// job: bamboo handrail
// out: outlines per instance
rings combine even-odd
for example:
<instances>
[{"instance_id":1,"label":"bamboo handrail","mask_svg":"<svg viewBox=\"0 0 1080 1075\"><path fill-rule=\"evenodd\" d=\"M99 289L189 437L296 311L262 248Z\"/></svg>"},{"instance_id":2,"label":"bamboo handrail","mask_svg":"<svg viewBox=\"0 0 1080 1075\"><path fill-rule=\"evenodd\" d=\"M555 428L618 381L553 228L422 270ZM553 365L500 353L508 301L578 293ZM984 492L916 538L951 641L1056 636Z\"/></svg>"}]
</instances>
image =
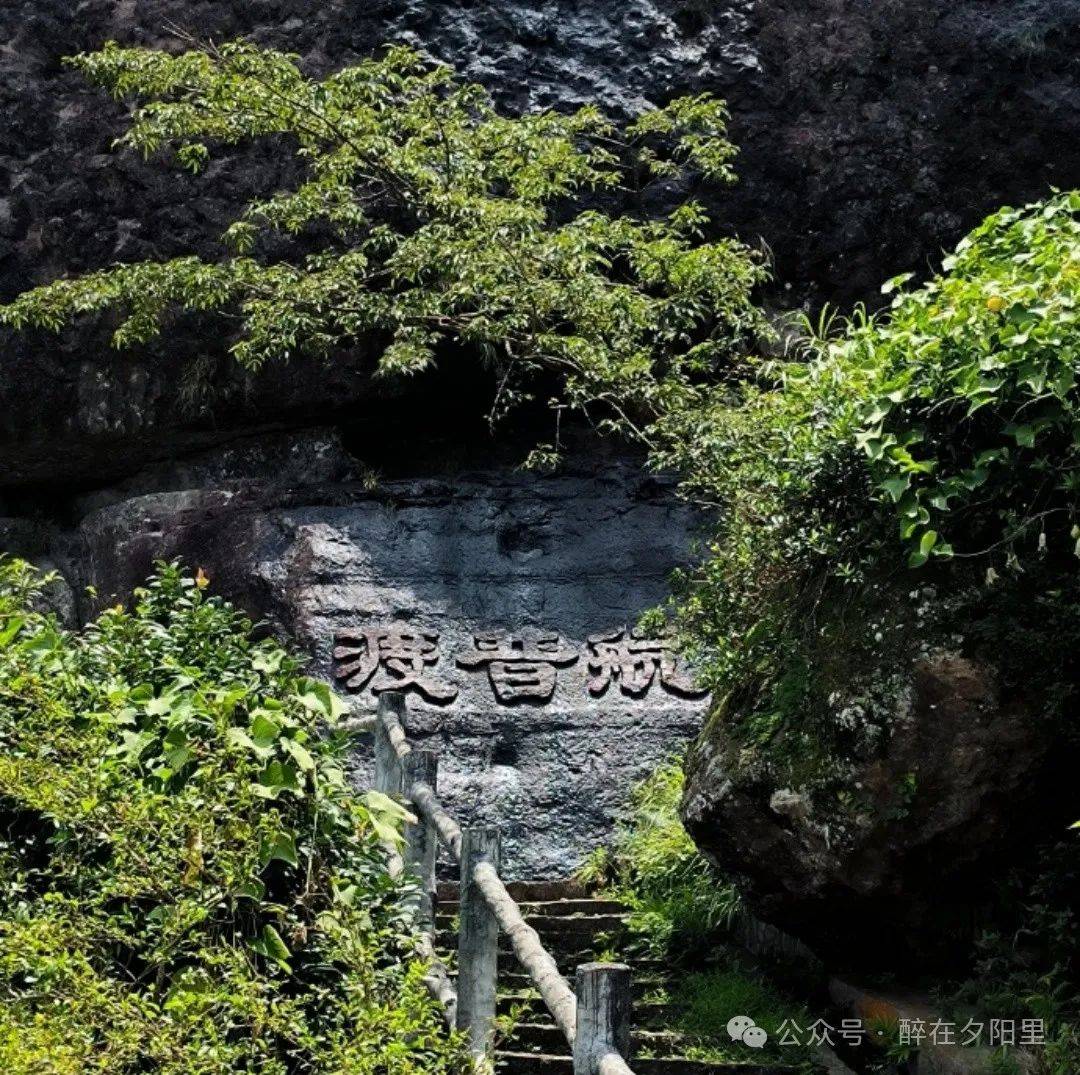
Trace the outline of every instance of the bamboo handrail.
<instances>
[{"instance_id":1,"label":"bamboo handrail","mask_svg":"<svg viewBox=\"0 0 1080 1075\"><path fill-rule=\"evenodd\" d=\"M423 781L415 781L408 790L407 797L416 807L421 816L433 825L441 842L446 848L457 865L461 861L462 830L440 804L433 789Z\"/></svg>"},{"instance_id":2,"label":"bamboo handrail","mask_svg":"<svg viewBox=\"0 0 1080 1075\"><path fill-rule=\"evenodd\" d=\"M528 925L495 869L488 863L479 863L473 875L475 881L500 926L509 937L517 958L532 979L549 1011L571 1047L574 1043L576 1034L576 996L560 972L553 958L544 947L535 929Z\"/></svg>"}]
</instances>

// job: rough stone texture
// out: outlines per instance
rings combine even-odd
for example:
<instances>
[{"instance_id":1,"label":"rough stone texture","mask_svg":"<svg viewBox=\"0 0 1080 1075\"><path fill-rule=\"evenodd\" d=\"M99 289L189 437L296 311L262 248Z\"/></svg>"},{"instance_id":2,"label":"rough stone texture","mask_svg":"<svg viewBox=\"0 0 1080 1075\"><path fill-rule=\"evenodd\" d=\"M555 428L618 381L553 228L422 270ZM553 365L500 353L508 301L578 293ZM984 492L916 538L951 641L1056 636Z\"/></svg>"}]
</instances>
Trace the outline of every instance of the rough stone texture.
<instances>
[{"instance_id":1,"label":"rough stone texture","mask_svg":"<svg viewBox=\"0 0 1080 1075\"><path fill-rule=\"evenodd\" d=\"M846 784L859 806L847 808L846 823L816 815L798 789L779 789L747 776L720 719L712 720L689 756L683 814L690 832L708 854L728 870L746 878L752 907L764 918L806 942L833 967L847 963L878 968L913 961L923 966L956 950L944 942L969 929L971 909L984 895L998 858L1023 837L1025 811L1044 771L1048 745L1046 730L1028 705L1000 693L992 666L941 651L917 660L910 671L910 690L898 691L891 738L880 758L857 765ZM914 792L904 789L907 775L916 774ZM1033 828L1039 826L1034 810L1028 816Z\"/></svg>"},{"instance_id":2,"label":"rough stone texture","mask_svg":"<svg viewBox=\"0 0 1080 1075\"><path fill-rule=\"evenodd\" d=\"M440 705L409 691L407 729L414 743L439 751L442 796L461 822L498 824L509 878L566 877L592 848L605 841L633 783L698 731L706 701L679 696L656 679L640 697L631 697L615 682L598 698L587 691L587 636L627 624L665 596L670 569L685 560L693 516L662 481L642 477L636 465L593 461L589 467L547 478L502 469L411 481L387 481L368 492L358 482L311 485L289 492L244 481L213 488L179 489L134 496L95 509L67 541L65 562L73 579L97 586L102 604L123 596L145 575L153 559L180 555L206 570L217 588L315 654L313 671L330 676L334 632L390 624L439 632L439 660L426 672L437 683L458 688L456 700ZM559 667L552 699L499 703L486 670L460 667L455 660L473 652L473 634L498 629L556 631L575 662ZM327 444L300 451L301 457L331 458ZM356 697L360 709L374 708L370 683ZM367 778L367 760L357 760L357 779Z\"/></svg>"},{"instance_id":3,"label":"rough stone texture","mask_svg":"<svg viewBox=\"0 0 1080 1075\"><path fill-rule=\"evenodd\" d=\"M35 283L121 260L216 252L215 239L244 199L288 180L288 154L266 146L219 161L199 180L110 151L125 111L61 65L60 57L106 40L164 44L169 22L221 39L238 34L301 53L313 70L331 70L392 39L415 43L490 86L507 108L570 107L590 99L623 116L680 93L710 90L730 99L742 182L712 203L720 226L769 245L777 261L773 305L872 297L881 279L925 264L994 206L1080 183L1080 6L1073 0L717 0L513 0L473 5L454 0L121 0L11 0L0 7L0 301ZM444 669L476 628L547 626L580 650L588 633L615 626L664 594L666 570L683 557L689 516L665 492L600 459L574 475L539 483L499 471L408 481L387 481L369 490L343 445L364 435L376 467L393 460L403 440L431 444L434 426L417 412L418 390L455 436L483 397L457 368L406 387L370 383L371 355L360 351L321 365L272 366L252 378L233 368L219 329L191 319L151 351L117 355L107 348L107 325L62 337L0 338L0 546L63 567L72 585L59 597L65 615L92 611L82 585L94 581L103 600L126 596L157 558L183 554L255 615L314 648L316 671L329 672L331 631L391 618L440 629ZM1039 751L1013 703L997 699L984 669L930 665L920 672L915 718L867 784L887 810L899 777L924 758L920 784L937 798L932 816L919 801L901 824L872 826L842 847L818 830L797 789L727 786L720 753L701 752L690 794L691 818L718 857L747 872L778 923L831 944L827 915L863 946L904 935L894 895L902 886L909 917L941 895L925 885L962 867L1004 823L1007 797L1021 786ZM497 705L484 672L452 669L462 693L447 707L412 699L414 735L441 748L446 796L465 817L504 825L508 861L520 876L562 875L606 832L632 781L697 728L701 706L654 688L637 702L612 689L598 701L587 696L582 661L560 670L549 706ZM292 430L318 422L339 432L297 438Z\"/></svg>"},{"instance_id":4,"label":"rough stone texture","mask_svg":"<svg viewBox=\"0 0 1080 1075\"><path fill-rule=\"evenodd\" d=\"M124 112L60 64L60 56L117 40L162 45L172 24L220 39L240 34L302 54L314 71L342 65L391 39L415 43L490 86L508 108L569 107L590 99L621 115L682 92L713 91L730 99L743 181L714 204L718 219L753 243L763 238L776 257L779 303L789 307L808 295L841 300L875 295L878 282L898 271L920 268L993 206L1080 182L1080 7L1072 0L970 0L960 5L927 0L589 0L512 0L477 5L445 0L310 3L306 0L12 0L0 7L0 102L6 122L0 137L0 300L35 282L121 260L215 251L215 238L246 194L280 184L287 153L261 151L218 162L199 180L109 151ZM0 484L57 479L86 483L130 472L147 459L219 440L232 431L278 421L310 421L314 414L377 412L364 354L348 356L326 368L276 367L245 379L223 360L220 333L194 322L179 326L159 352L116 356L105 345L105 334L0 341L0 443L7 463ZM176 392L182 376L194 385L197 371L213 392Z\"/></svg>"}]
</instances>

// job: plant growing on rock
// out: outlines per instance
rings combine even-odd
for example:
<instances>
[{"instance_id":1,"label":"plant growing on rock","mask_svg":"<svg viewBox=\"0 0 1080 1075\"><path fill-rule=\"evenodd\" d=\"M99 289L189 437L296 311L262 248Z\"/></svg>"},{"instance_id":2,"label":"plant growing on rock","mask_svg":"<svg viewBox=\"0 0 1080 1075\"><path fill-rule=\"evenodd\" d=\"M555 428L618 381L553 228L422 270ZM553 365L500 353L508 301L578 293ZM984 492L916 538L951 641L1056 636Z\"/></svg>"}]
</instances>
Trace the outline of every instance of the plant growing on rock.
<instances>
[{"instance_id":1,"label":"plant growing on rock","mask_svg":"<svg viewBox=\"0 0 1080 1075\"><path fill-rule=\"evenodd\" d=\"M386 873L380 840L394 837L403 812L384 796L353 794L343 774L344 737L333 729L342 706L326 687L302 676L297 662L272 641L253 641L250 623L226 604L205 594L205 577L185 578L175 566L164 567L136 597L134 610L110 609L79 634L61 630L52 617L34 611L34 596L42 583L24 563L0 560L0 1067L15 1073L254 1072L277 1075L330 1071L436 1075L469 1071L468 1063L425 991L400 887Z\"/></svg>"},{"instance_id":2,"label":"plant growing on rock","mask_svg":"<svg viewBox=\"0 0 1080 1075\"><path fill-rule=\"evenodd\" d=\"M737 393L701 387L696 404L662 416L660 458L684 472L689 494L723 507L701 563L679 581L682 628L719 700L689 758L684 817L697 840L733 871L743 864L778 922L817 944L852 940L845 957L859 962L899 958L865 946L890 883L902 887L907 908L937 894L939 878L910 852L928 831L942 848L953 837L958 847L943 866L988 904L995 855L1021 860L1030 881L1030 849L1042 838L1062 834L1077 812L1067 773L1080 752L1075 715L1080 680L1075 657L1080 628L1080 578L1076 557L1078 392L1075 380L1080 341L1080 193L994 214L963 241L938 276L896 295L891 308L871 317L863 311L809 335L804 353L759 365ZM1003 716L994 741L1029 744L998 762L962 829L949 805L955 792L972 786L938 769L931 730L948 726L946 706L923 692L951 662L973 670L991 687L969 727ZM1026 766L1028 775L995 828L976 832L1001 803L994 790ZM814 907L833 908L832 894L858 891L842 929ZM768 833L792 854L786 864L759 854ZM850 880L874 855L884 870L874 882ZM939 926L928 917L909 947ZM936 950L963 960L959 945ZM1075 860L1075 842L1063 852L1063 864ZM1003 912L1010 937L1020 924ZM820 883L821 903L804 893Z\"/></svg>"},{"instance_id":3,"label":"plant growing on rock","mask_svg":"<svg viewBox=\"0 0 1080 1075\"><path fill-rule=\"evenodd\" d=\"M712 681L724 694L764 682L768 697L734 707L763 717L745 728L749 738L767 742L787 713L807 712L806 692L831 693L816 671L832 665L837 684L850 684L852 669L871 667L879 656L916 651L954 613L938 598L961 580L1009 585L1023 568L1038 575L1057 565L1068 579L1079 546L1080 490L1077 479L1080 397L1075 375L1080 351L1080 193L1071 191L1030 207L997 212L963 240L938 275L919 288L900 291L887 311L829 323L794 360L761 362L742 383L735 403L729 388L699 387L694 401L666 411L655 427L656 461L681 471L688 495L724 508L699 569L680 580L684 629ZM902 289L906 278L896 278L884 290Z\"/></svg>"},{"instance_id":4,"label":"plant growing on rock","mask_svg":"<svg viewBox=\"0 0 1080 1075\"><path fill-rule=\"evenodd\" d=\"M644 205L653 184L733 179L724 105L706 96L677 99L620 129L590 106L569 115L544 112L514 118L500 115L481 86L458 84L451 71L402 46L318 80L303 74L292 56L241 43L197 46L179 55L114 45L70 61L95 83L137 104L121 145L147 155L171 150L178 164L199 172L221 148L254 139L277 138L295 154L304 174L294 187L252 202L225 231L220 259L185 258L121 265L31 290L0 311L8 325L58 330L73 319L111 309L120 315L113 339L119 347L148 341L177 311L219 312L234 328L230 350L246 368L304 353L326 355L357 344L372 345L382 374L414 374L433 364L440 346L451 341L483 356L497 371L496 416L517 402L541 373L558 377L568 401L632 431L676 398L690 380L727 359L738 342L760 324L749 294L764 272L760 259L734 240L701 241L706 214L691 198L663 219L611 213L587 204L601 193L622 195L630 207ZM283 255L280 236L299 240Z\"/></svg>"},{"instance_id":5,"label":"plant growing on rock","mask_svg":"<svg viewBox=\"0 0 1080 1075\"><path fill-rule=\"evenodd\" d=\"M579 876L592 883L604 879L631 910L629 925L637 940L656 956L676 962L709 948L718 933L728 926L739 905L735 887L702 857L679 819L678 808L683 788L682 763L669 759L632 790L629 818L617 830L612 851L592 856Z\"/></svg>"}]
</instances>

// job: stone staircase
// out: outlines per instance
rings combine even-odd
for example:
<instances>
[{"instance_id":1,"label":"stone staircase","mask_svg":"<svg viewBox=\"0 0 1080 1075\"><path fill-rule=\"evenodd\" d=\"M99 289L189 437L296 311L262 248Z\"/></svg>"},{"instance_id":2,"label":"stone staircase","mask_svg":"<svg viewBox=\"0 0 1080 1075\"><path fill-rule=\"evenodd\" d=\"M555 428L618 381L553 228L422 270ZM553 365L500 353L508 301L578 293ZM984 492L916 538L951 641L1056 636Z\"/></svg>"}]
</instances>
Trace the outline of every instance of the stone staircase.
<instances>
[{"instance_id":1,"label":"stone staircase","mask_svg":"<svg viewBox=\"0 0 1080 1075\"><path fill-rule=\"evenodd\" d=\"M525 917L572 984L575 968L600 956L610 958L613 950L632 966L634 989L632 1064L635 1075L778 1075L793 1069L751 1062L720 1064L688 1059L682 1053L686 1041L673 1029L667 1004L656 995L669 981L664 964L644 959L624 959L621 941L625 938L626 908L614 900L594 897L576 882L517 882L506 885ZM501 1075L572 1075L572 1062L566 1042L510 951L500 940L498 1014L513 1017L511 1033L496 1045L496 1071ZM435 948L445 955L455 951L458 905L457 884L438 885Z\"/></svg>"}]
</instances>

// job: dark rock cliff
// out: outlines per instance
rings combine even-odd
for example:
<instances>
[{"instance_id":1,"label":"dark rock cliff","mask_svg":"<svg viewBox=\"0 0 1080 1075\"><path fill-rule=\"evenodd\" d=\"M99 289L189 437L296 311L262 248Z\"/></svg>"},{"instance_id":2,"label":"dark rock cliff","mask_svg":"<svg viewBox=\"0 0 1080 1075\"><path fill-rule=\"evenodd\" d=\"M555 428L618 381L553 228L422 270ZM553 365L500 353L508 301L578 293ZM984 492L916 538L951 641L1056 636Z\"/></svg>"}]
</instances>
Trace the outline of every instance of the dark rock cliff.
<instances>
[{"instance_id":1,"label":"dark rock cliff","mask_svg":"<svg viewBox=\"0 0 1080 1075\"><path fill-rule=\"evenodd\" d=\"M5 121L0 137L0 299L31 284L118 260L170 256L193 248L208 253L238 202L251 190L273 188L282 178L279 157L256 150L219 163L197 180L110 151L124 112L61 65L61 56L115 40L163 45L172 25L220 39L239 35L302 54L315 71L346 64L388 40L417 44L490 86L507 108L567 107L593 99L614 113L629 114L672 95L708 90L730 100L742 182L713 206L718 225L768 245L775 258L777 304L872 297L880 280L905 269L919 269L993 206L1080 182L1080 10L1074 0L971 0L960 5L918 0L663 0L467 3L456 0L381 0L360 4L333 0L12 0L0 8L0 95ZM3 485L65 480L85 485L129 472L144 460L197 447L236 430L362 408L372 399L365 355L346 356L329 368L277 368L250 381L229 367L216 335L189 323L152 354L114 355L100 334L0 340L0 443ZM212 398L191 387L211 383Z\"/></svg>"},{"instance_id":2,"label":"dark rock cliff","mask_svg":"<svg viewBox=\"0 0 1080 1075\"><path fill-rule=\"evenodd\" d=\"M483 376L462 365L405 387L371 382L372 355L359 351L323 364L276 365L250 377L231 364L218 330L190 319L150 350L117 355L102 324L57 337L0 335L0 548L61 566L70 583L57 605L69 617L93 611L81 586L97 584L101 600L123 596L158 556L182 555L209 568L217 588L304 642L327 673L334 630L411 623L446 633L444 665L461 689L458 708L418 704L419 736L448 750L447 792L478 817L489 800L518 826L512 838L518 869L552 875L570 867L609 830L630 783L697 728L703 702L679 700L663 681L660 650L627 656L619 684L593 692L594 632L612 632L664 593L666 572L684 555L693 519L666 494L593 453L573 481L523 482L487 457L467 480L458 466L452 495L428 483L454 471L447 458L482 425ZM716 228L768 246L776 267L768 301L777 308L875 298L880 281L902 270L920 271L993 207L1080 184L1080 4L1075 0L556 0L319 0L7 0L0 8L0 302L37 283L119 261L216 251L216 239L244 199L288 181L288 155L260 146L217 161L198 179L110 150L125 113L60 61L109 40L164 46L172 26L221 40L239 35L301 54L315 73L344 65L393 40L418 45L490 87L506 109L569 108L589 100L624 116L679 94L709 91L729 99L741 183L711 204ZM777 868L751 878L776 918L823 937L816 911L912 860L908 848L855 869L801 813L797 794L752 798L724 785L723 759L700 751L697 819L724 860L774 854ZM549 704L493 707L489 681L450 660L492 629L556 630L573 649ZM1008 800L983 813L1004 759L940 751L942 771L970 762L972 792L958 803L944 841L953 847L1008 814ZM905 752L929 741L912 733L882 779L889 798L910 768ZM374 484L354 455L402 480ZM808 891L813 905L785 915L787 897ZM915 844L937 848L941 834L926 827ZM719 834L727 810L740 817L739 831ZM853 856L875 842L856 833ZM994 732L992 706L976 714Z\"/></svg>"}]
</instances>

